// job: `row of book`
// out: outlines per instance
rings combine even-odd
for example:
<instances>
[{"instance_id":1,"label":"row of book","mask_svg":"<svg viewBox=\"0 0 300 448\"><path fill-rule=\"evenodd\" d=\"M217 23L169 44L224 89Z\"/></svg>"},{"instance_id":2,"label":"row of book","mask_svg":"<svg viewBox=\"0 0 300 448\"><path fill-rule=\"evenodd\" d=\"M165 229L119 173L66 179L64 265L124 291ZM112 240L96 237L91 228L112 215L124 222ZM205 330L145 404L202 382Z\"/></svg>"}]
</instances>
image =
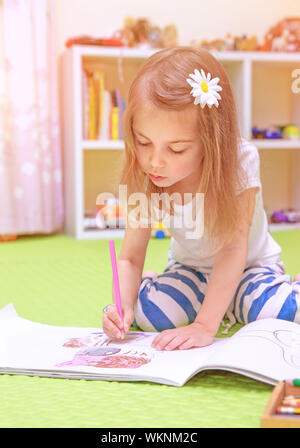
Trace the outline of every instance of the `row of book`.
<instances>
[{"instance_id":1,"label":"row of book","mask_svg":"<svg viewBox=\"0 0 300 448\"><path fill-rule=\"evenodd\" d=\"M82 75L82 94L83 114L82 112L83 139L92 140L119 140L123 139L122 119L125 108L125 100L121 96L119 89L109 90L105 89L105 74L100 70L89 71L84 69Z\"/></svg>"}]
</instances>

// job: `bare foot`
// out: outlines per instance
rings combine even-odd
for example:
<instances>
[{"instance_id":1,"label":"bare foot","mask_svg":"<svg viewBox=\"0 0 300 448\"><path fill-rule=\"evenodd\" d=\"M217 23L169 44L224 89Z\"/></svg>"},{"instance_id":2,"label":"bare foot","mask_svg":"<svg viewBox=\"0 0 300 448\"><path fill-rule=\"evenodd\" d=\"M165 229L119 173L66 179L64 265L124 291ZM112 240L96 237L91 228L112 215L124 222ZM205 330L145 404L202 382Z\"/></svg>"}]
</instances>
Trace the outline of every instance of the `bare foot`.
<instances>
[{"instance_id":1,"label":"bare foot","mask_svg":"<svg viewBox=\"0 0 300 448\"><path fill-rule=\"evenodd\" d=\"M150 277L152 278L157 277L158 274L154 271L145 271L142 275L142 279L147 278L145 277Z\"/></svg>"},{"instance_id":2,"label":"bare foot","mask_svg":"<svg viewBox=\"0 0 300 448\"><path fill-rule=\"evenodd\" d=\"M295 281L300 282L300 273L295 276L293 281Z\"/></svg>"}]
</instances>

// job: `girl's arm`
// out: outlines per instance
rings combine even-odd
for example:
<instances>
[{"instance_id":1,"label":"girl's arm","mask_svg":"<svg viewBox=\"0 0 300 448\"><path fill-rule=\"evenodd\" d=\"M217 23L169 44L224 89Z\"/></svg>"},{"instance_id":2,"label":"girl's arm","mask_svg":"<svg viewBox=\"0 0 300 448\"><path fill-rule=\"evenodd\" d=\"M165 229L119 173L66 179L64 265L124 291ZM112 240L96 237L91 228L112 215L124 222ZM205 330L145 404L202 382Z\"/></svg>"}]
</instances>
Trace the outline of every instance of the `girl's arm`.
<instances>
[{"instance_id":1,"label":"girl's arm","mask_svg":"<svg viewBox=\"0 0 300 448\"><path fill-rule=\"evenodd\" d=\"M239 205L243 211L242 214L245 218L241 223L231 244L223 248L214 258L214 263L204 301L198 314L195 321L205 326L213 336L217 333L220 324L234 296L243 272L245 268L248 254L248 239L255 206L256 188L252 188L244 191L239 196Z\"/></svg>"},{"instance_id":2,"label":"girl's arm","mask_svg":"<svg viewBox=\"0 0 300 448\"><path fill-rule=\"evenodd\" d=\"M237 241L237 246L224 248L215 256L213 269L211 273L204 300L200 310L194 322L202 324L213 337L217 332L221 322L234 296L246 264L248 249L247 238L240 237Z\"/></svg>"},{"instance_id":3,"label":"girl's arm","mask_svg":"<svg viewBox=\"0 0 300 448\"><path fill-rule=\"evenodd\" d=\"M122 248L117 261L117 265L121 299L123 314L123 323L115 307L109 307L103 315L103 319L102 326L105 333L110 337L121 337L121 330L128 331L133 321L134 317L133 307L137 299L140 285L147 247L151 233L151 227L147 228L135 228L127 227L125 233ZM114 291L112 289L113 303L115 303Z\"/></svg>"},{"instance_id":4,"label":"girl's arm","mask_svg":"<svg viewBox=\"0 0 300 448\"><path fill-rule=\"evenodd\" d=\"M222 249L214 258L214 265L211 273L204 300L194 323L187 326L172 330L167 330L157 337L154 341L153 346L160 349L173 349L178 348L185 349L197 346L208 345L213 342L213 338L217 332L220 324L234 296L246 264L248 249L248 239L255 206L256 188L243 191L239 196L240 208L242 206L244 219L231 243Z\"/></svg>"},{"instance_id":5,"label":"girl's arm","mask_svg":"<svg viewBox=\"0 0 300 448\"><path fill-rule=\"evenodd\" d=\"M132 307L136 302L141 281L147 247L151 234L151 227L147 228L138 228L134 229L129 227L126 230L121 251L118 258L117 263L120 287L121 302ZM113 297L115 304L114 292Z\"/></svg>"}]
</instances>

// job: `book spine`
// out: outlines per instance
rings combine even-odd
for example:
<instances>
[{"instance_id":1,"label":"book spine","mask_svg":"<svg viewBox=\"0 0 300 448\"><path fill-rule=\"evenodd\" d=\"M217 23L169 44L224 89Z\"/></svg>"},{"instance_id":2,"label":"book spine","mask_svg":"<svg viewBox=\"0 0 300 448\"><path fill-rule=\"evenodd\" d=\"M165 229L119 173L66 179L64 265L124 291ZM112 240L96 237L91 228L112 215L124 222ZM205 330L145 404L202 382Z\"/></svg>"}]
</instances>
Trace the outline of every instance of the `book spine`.
<instances>
[{"instance_id":1,"label":"book spine","mask_svg":"<svg viewBox=\"0 0 300 448\"><path fill-rule=\"evenodd\" d=\"M118 138L122 139L121 138L122 130L122 100L120 92L121 91L117 88L116 87L115 92L116 104L118 108L119 117L118 118Z\"/></svg>"},{"instance_id":2,"label":"book spine","mask_svg":"<svg viewBox=\"0 0 300 448\"><path fill-rule=\"evenodd\" d=\"M121 114L120 123L121 121L120 126L120 134L119 138L123 140L124 138L123 125L124 127L123 118L125 110L125 99L123 98L121 98Z\"/></svg>"},{"instance_id":3,"label":"book spine","mask_svg":"<svg viewBox=\"0 0 300 448\"><path fill-rule=\"evenodd\" d=\"M82 133L83 139L88 139L89 133L89 93L88 76L85 70L83 70L82 75Z\"/></svg>"},{"instance_id":4,"label":"book spine","mask_svg":"<svg viewBox=\"0 0 300 448\"><path fill-rule=\"evenodd\" d=\"M110 92L106 90L104 92L104 103L103 120L101 130L101 139L105 140L109 140L110 138L110 120L112 105Z\"/></svg>"},{"instance_id":5,"label":"book spine","mask_svg":"<svg viewBox=\"0 0 300 448\"><path fill-rule=\"evenodd\" d=\"M113 106L111 112L111 139L114 140L118 140L119 138L119 109L117 106Z\"/></svg>"},{"instance_id":6,"label":"book spine","mask_svg":"<svg viewBox=\"0 0 300 448\"><path fill-rule=\"evenodd\" d=\"M97 126L97 134L99 140L101 138L102 122L103 124L104 114L104 74L102 71L98 70L96 72L97 76L98 86L98 93L97 110L98 108L96 120Z\"/></svg>"},{"instance_id":7,"label":"book spine","mask_svg":"<svg viewBox=\"0 0 300 448\"><path fill-rule=\"evenodd\" d=\"M89 85L89 139L94 140L96 139L95 130L95 86L92 72L88 77Z\"/></svg>"},{"instance_id":8,"label":"book spine","mask_svg":"<svg viewBox=\"0 0 300 448\"><path fill-rule=\"evenodd\" d=\"M82 120L83 138L93 140L98 139L102 141L123 139L123 116L125 108L125 101L122 97L118 88L111 91L105 90L105 74L100 70L89 71L83 69L82 84L82 108Z\"/></svg>"},{"instance_id":9,"label":"book spine","mask_svg":"<svg viewBox=\"0 0 300 448\"><path fill-rule=\"evenodd\" d=\"M98 137L98 133L99 113L99 76L97 71L96 70L93 74L94 92L94 104L95 102L94 109L94 125L93 123L94 129L94 139L97 139Z\"/></svg>"}]
</instances>

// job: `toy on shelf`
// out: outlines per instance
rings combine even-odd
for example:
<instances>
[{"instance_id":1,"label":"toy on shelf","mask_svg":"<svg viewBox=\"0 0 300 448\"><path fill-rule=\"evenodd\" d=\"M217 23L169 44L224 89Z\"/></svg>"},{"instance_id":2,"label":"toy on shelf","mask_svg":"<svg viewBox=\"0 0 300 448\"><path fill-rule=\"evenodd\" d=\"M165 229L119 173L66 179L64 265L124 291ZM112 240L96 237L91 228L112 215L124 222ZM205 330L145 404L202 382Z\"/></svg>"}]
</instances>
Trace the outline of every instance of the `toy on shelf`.
<instances>
[{"instance_id":1,"label":"toy on shelf","mask_svg":"<svg viewBox=\"0 0 300 448\"><path fill-rule=\"evenodd\" d=\"M117 30L109 37L93 37L88 35L84 35L70 38L65 43L66 47L69 48L74 45L116 46L123 47L155 48L168 48L178 46L178 32L176 26L171 23L162 28L152 24L147 18L140 18L136 19L128 15L124 20L123 28Z\"/></svg>"},{"instance_id":2,"label":"toy on shelf","mask_svg":"<svg viewBox=\"0 0 300 448\"><path fill-rule=\"evenodd\" d=\"M98 205L98 208L93 212L86 212L84 219L84 229L99 229L103 230L107 228L126 228L126 218L121 207L120 207L118 198L112 195L112 193L108 193L106 198L103 204Z\"/></svg>"},{"instance_id":3,"label":"toy on shelf","mask_svg":"<svg viewBox=\"0 0 300 448\"><path fill-rule=\"evenodd\" d=\"M300 52L300 18L296 17L291 17L280 21L275 26L271 27L265 35L263 43L261 45L255 35L250 37L245 34L238 36L232 36L229 32L224 39L220 38L214 39L210 41L205 39L200 41L194 40L189 43L193 46L205 48L209 50L224 51L261 51Z\"/></svg>"},{"instance_id":4,"label":"toy on shelf","mask_svg":"<svg viewBox=\"0 0 300 448\"><path fill-rule=\"evenodd\" d=\"M255 139L279 139L283 138L288 139L299 139L300 136L299 127L293 124L289 124L287 125L282 125L278 126L272 125L265 129L261 129L255 126L252 129L252 137Z\"/></svg>"},{"instance_id":5,"label":"toy on shelf","mask_svg":"<svg viewBox=\"0 0 300 448\"><path fill-rule=\"evenodd\" d=\"M252 128L252 135L254 139L276 139L281 138L283 137L282 132L279 126L271 126L267 128L263 129L261 129L256 126Z\"/></svg>"},{"instance_id":6,"label":"toy on shelf","mask_svg":"<svg viewBox=\"0 0 300 448\"><path fill-rule=\"evenodd\" d=\"M116 223L118 228L124 228L126 225L126 219L119 204L119 199L117 197L106 199L105 205L100 208L97 214L97 226L102 229L106 227L116 227Z\"/></svg>"},{"instance_id":7,"label":"toy on shelf","mask_svg":"<svg viewBox=\"0 0 300 448\"><path fill-rule=\"evenodd\" d=\"M162 239L166 237L170 237L170 234L166 227L165 227L163 223L156 221L153 224L152 230L151 232L151 236L156 238L158 239Z\"/></svg>"},{"instance_id":8,"label":"toy on shelf","mask_svg":"<svg viewBox=\"0 0 300 448\"><path fill-rule=\"evenodd\" d=\"M292 208L288 208L290 209L283 209L279 211L276 211L270 215L270 222L273 223L299 223L300 221L300 210L296 210Z\"/></svg>"},{"instance_id":9,"label":"toy on shelf","mask_svg":"<svg viewBox=\"0 0 300 448\"><path fill-rule=\"evenodd\" d=\"M17 239L18 235L14 234L4 234L0 235L0 242L9 242L13 241Z\"/></svg>"},{"instance_id":10,"label":"toy on shelf","mask_svg":"<svg viewBox=\"0 0 300 448\"><path fill-rule=\"evenodd\" d=\"M225 51L256 51L258 47L258 42L256 36L247 37L246 33L241 36L232 36L229 32L224 39L215 39L211 41L207 40L202 40L198 43L195 39L191 43L192 46L204 48L208 50Z\"/></svg>"},{"instance_id":11,"label":"toy on shelf","mask_svg":"<svg viewBox=\"0 0 300 448\"><path fill-rule=\"evenodd\" d=\"M152 48L168 48L178 46L178 34L176 26L173 24L169 24L162 28L154 25L146 18L141 18L135 19L129 16L124 19L123 28L117 31L114 35L115 37L120 39L129 47Z\"/></svg>"},{"instance_id":12,"label":"toy on shelf","mask_svg":"<svg viewBox=\"0 0 300 448\"><path fill-rule=\"evenodd\" d=\"M293 139L291 140L298 139L299 139L300 135L299 129L298 126L292 124L290 125L285 126L282 132L283 132L283 137L287 139Z\"/></svg>"},{"instance_id":13,"label":"toy on shelf","mask_svg":"<svg viewBox=\"0 0 300 448\"><path fill-rule=\"evenodd\" d=\"M263 44L259 48L260 51L269 51L292 52L300 52L300 18L296 17L291 17L289 18L285 18L269 29L265 36Z\"/></svg>"},{"instance_id":14,"label":"toy on shelf","mask_svg":"<svg viewBox=\"0 0 300 448\"><path fill-rule=\"evenodd\" d=\"M87 35L81 35L83 36L79 36L68 39L65 44L67 48L69 48L74 45L85 45L104 46L124 46L125 44L122 40L114 37L108 38L100 38L102 37L97 38Z\"/></svg>"}]
</instances>

